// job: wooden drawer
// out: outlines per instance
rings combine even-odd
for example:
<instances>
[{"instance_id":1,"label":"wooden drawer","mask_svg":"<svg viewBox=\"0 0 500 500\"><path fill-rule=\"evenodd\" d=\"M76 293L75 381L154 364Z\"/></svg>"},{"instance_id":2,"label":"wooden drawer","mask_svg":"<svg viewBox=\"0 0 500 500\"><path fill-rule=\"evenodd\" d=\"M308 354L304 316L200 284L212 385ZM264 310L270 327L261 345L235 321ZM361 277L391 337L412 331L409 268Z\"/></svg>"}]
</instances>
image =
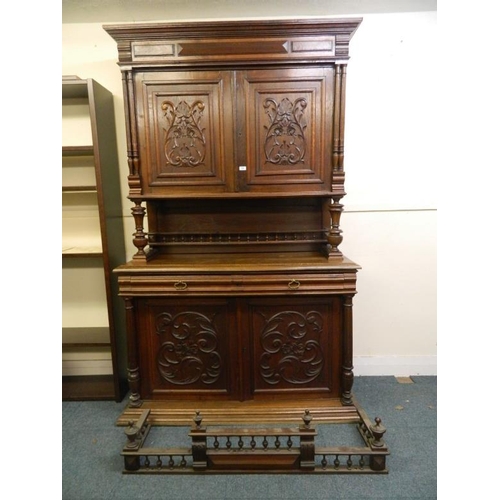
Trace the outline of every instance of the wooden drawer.
<instances>
[{"instance_id":1,"label":"wooden drawer","mask_svg":"<svg viewBox=\"0 0 500 500\"><path fill-rule=\"evenodd\" d=\"M118 277L119 289L119 294L123 296L195 296L208 295L212 296L271 295L338 294L355 293L356 279L356 272L348 273L334 273L308 274L300 273L282 274L208 275L126 275Z\"/></svg>"}]
</instances>

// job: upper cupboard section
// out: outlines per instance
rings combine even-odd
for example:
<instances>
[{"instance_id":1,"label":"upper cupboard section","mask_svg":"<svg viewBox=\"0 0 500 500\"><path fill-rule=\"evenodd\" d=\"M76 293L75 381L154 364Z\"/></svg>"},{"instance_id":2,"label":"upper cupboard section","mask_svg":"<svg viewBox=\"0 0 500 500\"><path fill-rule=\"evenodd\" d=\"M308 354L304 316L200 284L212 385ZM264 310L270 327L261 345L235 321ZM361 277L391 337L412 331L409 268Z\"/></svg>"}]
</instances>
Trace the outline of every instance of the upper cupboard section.
<instances>
[{"instance_id":1,"label":"upper cupboard section","mask_svg":"<svg viewBox=\"0 0 500 500\"><path fill-rule=\"evenodd\" d=\"M269 69L173 71L151 70L134 73L135 110L144 126L138 129L138 146L142 195L149 196L205 195L256 193L292 194L296 192L316 194L327 193L331 190L334 81L334 68L330 66Z\"/></svg>"},{"instance_id":2,"label":"upper cupboard section","mask_svg":"<svg viewBox=\"0 0 500 500\"><path fill-rule=\"evenodd\" d=\"M362 20L358 18L298 19L219 21L167 23L135 23L103 26L107 33L117 42L118 64L123 74L129 170L129 195L132 200L178 197L331 196L338 200L344 195L343 136L346 67L349 57L349 42Z\"/></svg>"}]
</instances>

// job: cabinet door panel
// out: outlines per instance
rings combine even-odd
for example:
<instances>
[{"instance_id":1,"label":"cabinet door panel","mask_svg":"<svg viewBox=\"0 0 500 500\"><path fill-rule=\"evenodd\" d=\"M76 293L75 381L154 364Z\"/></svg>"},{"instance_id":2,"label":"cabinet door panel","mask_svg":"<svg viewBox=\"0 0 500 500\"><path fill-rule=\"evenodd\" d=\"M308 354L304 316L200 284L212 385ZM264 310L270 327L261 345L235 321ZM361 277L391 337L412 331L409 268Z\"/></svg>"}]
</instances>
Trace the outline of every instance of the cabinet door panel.
<instances>
[{"instance_id":1,"label":"cabinet door panel","mask_svg":"<svg viewBox=\"0 0 500 500\"><path fill-rule=\"evenodd\" d=\"M235 331L233 309L228 301L215 299L181 300L152 299L140 302L140 347L141 365L145 371L141 374L144 397L161 398L217 396L231 398L238 379L234 375L232 354L238 350L229 344L238 340L230 337L230 333Z\"/></svg>"},{"instance_id":2,"label":"cabinet door panel","mask_svg":"<svg viewBox=\"0 0 500 500\"><path fill-rule=\"evenodd\" d=\"M234 160L232 152L232 135L231 76L229 72L202 71L198 72L156 72L140 73L136 75L137 103L138 116L144 116L144 126L139 128L142 187L145 194L161 194L215 191L222 192L232 189L232 175Z\"/></svg>"},{"instance_id":3,"label":"cabinet door panel","mask_svg":"<svg viewBox=\"0 0 500 500\"><path fill-rule=\"evenodd\" d=\"M241 191L292 191L296 189L311 191L329 191L331 182L331 148L333 113L333 68L299 68L301 69L255 70L238 73L239 104L238 113L238 127L240 131L238 146L238 186Z\"/></svg>"},{"instance_id":4,"label":"cabinet door panel","mask_svg":"<svg viewBox=\"0 0 500 500\"><path fill-rule=\"evenodd\" d=\"M311 299L307 298L296 299L284 298L280 299L252 300L249 304L249 316L250 340L252 351L250 365L251 397L282 394L308 393L312 396L337 396L339 392L338 382L340 373L341 345L341 313L339 297Z\"/></svg>"}]
</instances>

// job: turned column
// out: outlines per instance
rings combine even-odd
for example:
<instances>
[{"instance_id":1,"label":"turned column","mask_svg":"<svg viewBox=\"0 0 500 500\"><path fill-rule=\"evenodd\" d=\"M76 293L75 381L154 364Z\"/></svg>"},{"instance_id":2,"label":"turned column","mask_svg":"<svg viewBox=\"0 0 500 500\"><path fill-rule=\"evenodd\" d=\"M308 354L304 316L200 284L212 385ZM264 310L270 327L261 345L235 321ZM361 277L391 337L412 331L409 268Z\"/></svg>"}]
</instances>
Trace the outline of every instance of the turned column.
<instances>
[{"instance_id":1,"label":"turned column","mask_svg":"<svg viewBox=\"0 0 500 500\"><path fill-rule=\"evenodd\" d=\"M131 209L135 224L135 229L133 241L134 246L138 249L136 254L133 255L133 259L146 260L146 253L144 249L148 244L148 239L144 230L144 218L146 213L146 209L142 205L142 200L138 200L134 202L135 206Z\"/></svg>"},{"instance_id":2,"label":"turned column","mask_svg":"<svg viewBox=\"0 0 500 500\"><path fill-rule=\"evenodd\" d=\"M134 302L131 297L125 297L126 320L127 328L127 340L128 362L128 368L127 368L129 388L131 393L129 397L129 407L140 407L142 403L139 392L140 377L139 370L137 346L137 335L135 323Z\"/></svg>"},{"instance_id":3,"label":"turned column","mask_svg":"<svg viewBox=\"0 0 500 500\"><path fill-rule=\"evenodd\" d=\"M346 63L338 63L335 65L334 94L334 109L332 167L332 196L329 207L331 222L330 229L327 235L327 239L329 246L329 257L338 257L342 256L342 252L338 248L343 239L342 232L340 228L340 219L343 209L343 205L339 203L345 194L344 187L345 176L344 171L344 138L345 104Z\"/></svg>"},{"instance_id":4,"label":"turned column","mask_svg":"<svg viewBox=\"0 0 500 500\"><path fill-rule=\"evenodd\" d=\"M353 295L343 295L343 302L342 343L342 356L341 379L341 400L343 405L352 405L353 403L351 390L353 385L353 350L352 346L353 342L353 316L352 312L353 304Z\"/></svg>"},{"instance_id":5,"label":"turned column","mask_svg":"<svg viewBox=\"0 0 500 500\"><path fill-rule=\"evenodd\" d=\"M140 177L140 160L138 150L138 140L137 123L134 103L135 99L135 95L132 72L130 69L122 69L122 79L124 99L125 118L126 122L127 156L129 171L128 179L129 191L129 198L134 200L135 205L132 209L132 213L135 223L135 230L133 242L138 250L132 259L146 260L146 253L144 249L148 245L148 240L144 231L144 218L146 211L142 204L142 200L137 198L141 196L142 192Z\"/></svg>"}]
</instances>

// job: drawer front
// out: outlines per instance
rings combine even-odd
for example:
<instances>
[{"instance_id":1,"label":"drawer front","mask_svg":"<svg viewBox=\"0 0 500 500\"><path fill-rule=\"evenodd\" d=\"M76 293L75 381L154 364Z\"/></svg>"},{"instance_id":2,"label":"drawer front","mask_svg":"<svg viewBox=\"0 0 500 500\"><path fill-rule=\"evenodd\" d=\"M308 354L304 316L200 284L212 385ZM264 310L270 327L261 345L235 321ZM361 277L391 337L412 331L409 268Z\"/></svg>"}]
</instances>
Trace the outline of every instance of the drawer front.
<instances>
[{"instance_id":1,"label":"drawer front","mask_svg":"<svg viewBox=\"0 0 500 500\"><path fill-rule=\"evenodd\" d=\"M356 293L356 273L315 274L291 273L292 274L266 275L261 274L249 275L175 275L168 276L142 275L119 276L119 293L123 296L193 296L208 295L212 296L223 295L237 296L246 295L272 295L335 294Z\"/></svg>"}]
</instances>

